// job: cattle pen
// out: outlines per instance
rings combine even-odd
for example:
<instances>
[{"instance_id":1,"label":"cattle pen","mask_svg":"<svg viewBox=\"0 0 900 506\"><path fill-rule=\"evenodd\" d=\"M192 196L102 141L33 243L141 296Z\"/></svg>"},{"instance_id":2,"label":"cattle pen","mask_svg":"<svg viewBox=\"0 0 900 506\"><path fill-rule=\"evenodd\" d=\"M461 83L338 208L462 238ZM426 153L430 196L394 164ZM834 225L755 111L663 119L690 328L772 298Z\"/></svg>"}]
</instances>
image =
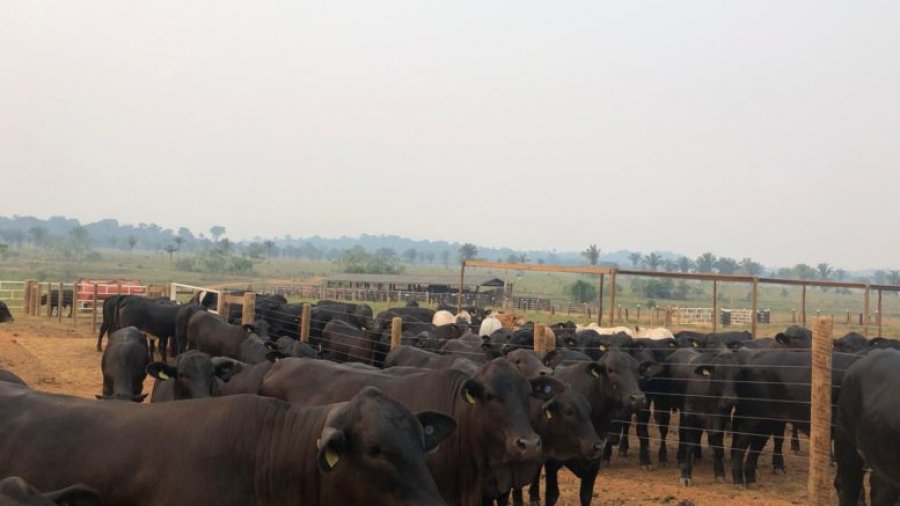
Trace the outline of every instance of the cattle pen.
<instances>
[{"instance_id":1,"label":"cattle pen","mask_svg":"<svg viewBox=\"0 0 900 506\"><path fill-rule=\"evenodd\" d=\"M812 327L809 388L810 426L807 499L809 504L828 504L833 502L832 473L830 463L830 436L833 402L831 398L832 364L836 353L832 345L836 326L842 323L868 337L873 333L882 337L884 329L884 294L900 293L900 286L811 280L798 280L732 275L646 271L600 267L515 264L469 261L460 265L458 290L449 294L456 297L457 307L465 306L467 270L488 269L490 279L509 279L509 272L523 271L564 274L590 279L596 287L596 299L579 307L584 312L575 314L599 325L641 327L655 324L673 329L690 328L718 331L724 329L745 329L755 338L765 331L789 323ZM292 328L293 337L302 342L310 342L310 328L318 323L312 313L312 300L333 297L342 300L339 291L321 287L283 287L276 289L260 286L235 295L224 289L174 283L155 286L95 282L82 288L82 280L70 282L39 282L27 280L19 286L11 285L21 293L21 304L10 306L21 314L35 317L54 317L62 321L65 290L80 294L74 298L82 303L73 314L72 325L92 323L92 329L96 330L99 309L105 297L121 294L168 297L181 300L189 294L205 291L217 295L215 310L221 315L238 314L240 323L249 324L266 314L262 294L282 292L291 296L302 307L295 320L277 322ZM617 301L618 286L626 279L662 278L707 283L713 289L709 308L692 308L707 311L691 321L676 307L636 308L630 312ZM857 290L862 296L860 311L846 314L846 319L809 310L808 289L826 289ZM789 320L764 319L760 293L762 286L780 286L799 290L800 300ZM527 307L527 318L534 322L532 347L541 357L556 349L557 344L547 331L549 323L571 315L572 311L559 311L553 304L537 309ZM750 307L736 308L734 302L722 298L722 285L741 285L747 288L747 296L738 300ZM396 349L402 342L402 319L393 317L389 324L390 349ZM385 305L413 300L398 290L390 290L381 302ZM496 308L511 312L526 308L517 307L509 292L501 292L508 296L497 301ZM721 314L735 315L735 311L745 311L750 317L743 319L731 319L725 324ZM43 310L40 296L52 294L54 289L59 295L54 304L52 296ZM424 302L435 305L449 301L444 297ZM774 455L760 451L756 454ZM365 301L371 294L363 294ZM276 320L282 316L269 316Z\"/></svg>"}]
</instances>

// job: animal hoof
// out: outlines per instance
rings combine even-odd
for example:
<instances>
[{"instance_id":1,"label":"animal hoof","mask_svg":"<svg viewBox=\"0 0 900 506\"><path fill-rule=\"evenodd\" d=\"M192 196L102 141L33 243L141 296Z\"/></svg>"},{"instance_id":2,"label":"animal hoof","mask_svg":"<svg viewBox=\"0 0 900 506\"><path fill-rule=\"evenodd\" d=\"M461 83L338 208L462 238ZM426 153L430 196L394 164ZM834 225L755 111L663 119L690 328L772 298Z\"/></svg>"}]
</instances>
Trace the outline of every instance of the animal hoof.
<instances>
[{"instance_id":1,"label":"animal hoof","mask_svg":"<svg viewBox=\"0 0 900 506\"><path fill-rule=\"evenodd\" d=\"M775 468L774 470L773 468L773 473L777 475L785 475L786 473L785 469L781 468Z\"/></svg>"},{"instance_id":2,"label":"animal hoof","mask_svg":"<svg viewBox=\"0 0 900 506\"><path fill-rule=\"evenodd\" d=\"M681 484L683 487L687 487L691 486L692 482L693 481L689 478L681 478L680 480Z\"/></svg>"}]
</instances>

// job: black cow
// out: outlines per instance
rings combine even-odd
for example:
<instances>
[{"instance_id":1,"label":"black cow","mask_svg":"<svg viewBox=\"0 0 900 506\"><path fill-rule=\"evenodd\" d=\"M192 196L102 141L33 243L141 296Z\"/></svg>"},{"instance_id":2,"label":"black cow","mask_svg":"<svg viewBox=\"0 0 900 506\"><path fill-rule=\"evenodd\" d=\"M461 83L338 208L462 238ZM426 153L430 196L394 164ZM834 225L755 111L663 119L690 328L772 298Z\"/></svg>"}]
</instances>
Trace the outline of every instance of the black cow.
<instances>
[{"instance_id":1,"label":"black cow","mask_svg":"<svg viewBox=\"0 0 900 506\"><path fill-rule=\"evenodd\" d=\"M272 320L275 311L282 306L287 304L286 298L281 295L271 295L257 294L255 301L255 319L264 319L272 322L273 328L276 324ZM243 304L238 303L234 304L228 304L227 315L219 315L232 324L241 324L243 316ZM299 327L299 312L298 310L293 336L297 336ZM243 295L245 291L232 291L229 295Z\"/></svg>"},{"instance_id":2,"label":"black cow","mask_svg":"<svg viewBox=\"0 0 900 506\"><path fill-rule=\"evenodd\" d=\"M869 342L864 335L854 332L850 332L840 338L834 340L833 345L835 352L850 353L859 353L869 348Z\"/></svg>"},{"instance_id":3,"label":"black cow","mask_svg":"<svg viewBox=\"0 0 900 506\"><path fill-rule=\"evenodd\" d=\"M106 504L193 506L198 505L239 506L261 503L276 505L445 505L426 466L425 455L452 432L455 424L446 416L431 412L415 415L374 388L367 388L340 404L301 408L273 399L245 395L136 406L129 403L99 403L73 397L47 394L0 382L0 453L17 457L0 459L0 475L19 475L40 489L50 490L78 482L97 489ZM135 438L141 434L166 434L150 443ZM77 448L77 465L73 465L73 452Z\"/></svg>"},{"instance_id":4,"label":"black cow","mask_svg":"<svg viewBox=\"0 0 900 506\"><path fill-rule=\"evenodd\" d=\"M389 349L389 344L380 339L381 334L367 329L359 328L352 324L341 319L333 318L324 328L321 337L321 357L340 362L359 362L380 367L383 363Z\"/></svg>"},{"instance_id":5,"label":"black cow","mask_svg":"<svg viewBox=\"0 0 900 506\"><path fill-rule=\"evenodd\" d=\"M102 395L97 395L97 399L110 400L123 400L141 402L148 394L142 394L143 382L147 374L145 370L150 360L148 343L145 335L133 326L121 329L111 334L108 345L102 356L101 365L103 380L103 386Z\"/></svg>"},{"instance_id":6,"label":"black cow","mask_svg":"<svg viewBox=\"0 0 900 506\"><path fill-rule=\"evenodd\" d=\"M0 323L13 322L14 319L7 305L2 301L0 301Z\"/></svg>"},{"instance_id":7,"label":"black cow","mask_svg":"<svg viewBox=\"0 0 900 506\"><path fill-rule=\"evenodd\" d=\"M591 420L597 434L602 438L609 434L614 421L624 419L632 411L638 410L644 407L646 400L639 386L641 365L632 357L623 351L613 350L607 352L597 361L557 367L553 375L568 384L575 391L585 395L591 404ZM600 459L589 460L580 458L561 461L550 459L545 463L546 477L545 506L553 506L559 498L558 471L563 466L569 468L580 479L579 496L582 505L589 505L593 494L594 485L601 463Z\"/></svg>"},{"instance_id":8,"label":"black cow","mask_svg":"<svg viewBox=\"0 0 900 506\"><path fill-rule=\"evenodd\" d=\"M863 490L862 483L865 467L871 468L871 505L876 506L893 506L900 498L900 462L897 457L900 452L900 399L897 395L900 383L897 372L900 368L900 351L889 349L870 353L848 368L841 384L841 396L838 402L835 432L835 454L838 469L835 485L838 491L841 506L856 506Z\"/></svg>"},{"instance_id":9,"label":"black cow","mask_svg":"<svg viewBox=\"0 0 900 506\"><path fill-rule=\"evenodd\" d=\"M68 317L72 317L74 296L74 292L73 289L63 289L63 309L67 307L69 308L69 312ZM59 289L51 289L49 295L51 314L55 307L58 314L59 309L59 296L60 294ZM48 305L48 293L41 294L40 306Z\"/></svg>"},{"instance_id":10,"label":"black cow","mask_svg":"<svg viewBox=\"0 0 900 506\"><path fill-rule=\"evenodd\" d=\"M395 376L346 364L337 364L325 361L304 359L281 359L273 365L264 378L260 393L307 405L345 400L367 385L376 386L411 409L432 409L447 413L457 421L457 433L429 460L429 466L447 503L468 506L481 505L484 480L490 469L532 459L540 454L540 438L533 430L526 415L530 396L546 400L563 387L554 378L544 377L527 380L508 360L496 359L481 366L475 374L471 375L452 369L428 370L418 373Z\"/></svg>"},{"instance_id":11,"label":"black cow","mask_svg":"<svg viewBox=\"0 0 900 506\"><path fill-rule=\"evenodd\" d=\"M207 312L208 308L201 303L191 302L180 307L176 313L175 340L175 355L185 352L188 346L187 330L188 324L192 316L198 312Z\"/></svg>"},{"instance_id":12,"label":"black cow","mask_svg":"<svg viewBox=\"0 0 900 506\"><path fill-rule=\"evenodd\" d=\"M383 330L390 327L393 317L400 317L404 322L410 318L419 322L424 322L431 323L434 316L435 310L429 308L419 307L398 307L385 310L378 313L375 318L375 327L379 330Z\"/></svg>"},{"instance_id":13,"label":"black cow","mask_svg":"<svg viewBox=\"0 0 900 506\"><path fill-rule=\"evenodd\" d=\"M189 346L202 352L207 353L211 356L223 356L241 360L241 345L250 335L265 335L269 325L263 321L259 321L254 324L236 325L228 323L213 313L198 311L191 316L187 324L186 338Z\"/></svg>"},{"instance_id":14,"label":"black cow","mask_svg":"<svg viewBox=\"0 0 900 506\"><path fill-rule=\"evenodd\" d=\"M122 295L112 297L103 303L103 320L97 342L97 350L101 351L104 332L112 332L130 326L136 327L140 330L159 339L159 346L162 359L165 360L167 352L169 339L175 336L176 319L179 307L176 303L164 298L148 298L132 295ZM151 354L153 350L151 342Z\"/></svg>"},{"instance_id":15,"label":"black cow","mask_svg":"<svg viewBox=\"0 0 900 506\"><path fill-rule=\"evenodd\" d=\"M26 382L18 376L10 371L4 369L0 369L0 381L14 383L19 384L23 386L27 386Z\"/></svg>"},{"instance_id":16,"label":"black cow","mask_svg":"<svg viewBox=\"0 0 900 506\"><path fill-rule=\"evenodd\" d=\"M783 435L785 423L789 422L808 435L810 414L809 408L811 373L809 351L768 349L770 350L739 350L735 352L742 366L738 389L739 400L732 421L734 437L731 452L733 481L739 488L755 482L758 456L769 437ZM839 400L841 392L840 385L847 368L861 356L852 354L836 353L832 357L832 398L834 403ZM778 438L773 455L773 469L785 470Z\"/></svg>"},{"instance_id":17,"label":"black cow","mask_svg":"<svg viewBox=\"0 0 900 506\"><path fill-rule=\"evenodd\" d=\"M30 485L20 477L8 477L0 480L0 505L5 506L100 506L100 495L94 490L83 485L73 485L60 490L42 493Z\"/></svg>"},{"instance_id":18,"label":"black cow","mask_svg":"<svg viewBox=\"0 0 900 506\"><path fill-rule=\"evenodd\" d=\"M174 366L161 362L154 362L147 365L145 372L155 378L150 402L160 402L196 398L204 398L220 395L221 383L228 382L230 378L250 366L226 357L218 357L212 358L207 354L192 349L176 357Z\"/></svg>"}]
</instances>

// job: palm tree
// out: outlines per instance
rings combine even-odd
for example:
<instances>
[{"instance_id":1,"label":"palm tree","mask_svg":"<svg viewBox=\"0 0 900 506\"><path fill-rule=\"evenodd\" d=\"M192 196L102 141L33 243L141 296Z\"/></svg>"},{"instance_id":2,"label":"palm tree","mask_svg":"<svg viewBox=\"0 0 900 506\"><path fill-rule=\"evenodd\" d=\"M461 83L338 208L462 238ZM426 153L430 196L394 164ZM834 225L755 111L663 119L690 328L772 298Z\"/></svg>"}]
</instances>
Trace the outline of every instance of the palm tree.
<instances>
[{"instance_id":1,"label":"palm tree","mask_svg":"<svg viewBox=\"0 0 900 506\"><path fill-rule=\"evenodd\" d=\"M217 225L216 226L212 226L209 230L213 238L214 242L218 242L220 236L222 236L226 231L225 227Z\"/></svg>"},{"instance_id":2,"label":"palm tree","mask_svg":"<svg viewBox=\"0 0 900 506\"><path fill-rule=\"evenodd\" d=\"M580 254L588 261L590 265L595 266L598 264L600 252L600 248L595 244L590 244L588 248Z\"/></svg>"},{"instance_id":3,"label":"palm tree","mask_svg":"<svg viewBox=\"0 0 900 506\"><path fill-rule=\"evenodd\" d=\"M657 271L663 259L659 254L655 253L650 253L643 258L645 264L649 270L653 271Z\"/></svg>"},{"instance_id":4,"label":"palm tree","mask_svg":"<svg viewBox=\"0 0 900 506\"><path fill-rule=\"evenodd\" d=\"M138 241L137 237L133 235L129 235L126 240L129 248L130 253L132 251L136 245Z\"/></svg>"},{"instance_id":5,"label":"palm tree","mask_svg":"<svg viewBox=\"0 0 900 506\"><path fill-rule=\"evenodd\" d=\"M828 280L833 272L835 270L827 263L821 263L817 265L816 269L821 280Z\"/></svg>"},{"instance_id":6,"label":"palm tree","mask_svg":"<svg viewBox=\"0 0 900 506\"><path fill-rule=\"evenodd\" d=\"M744 258L740 261L740 267L742 271L752 276L758 276L762 274L764 269L761 263L753 261L750 257Z\"/></svg>"},{"instance_id":7,"label":"palm tree","mask_svg":"<svg viewBox=\"0 0 900 506\"><path fill-rule=\"evenodd\" d=\"M698 272L707 273L712 272L715 266L717 258L715 255L710 252L706 252L700 256L696 259L696 267Z\"/></svg>"},{"instance_id":8,"label":"palm tree","mask_svg":"<svg viewBox=\"0 0 900 506\"><path fill-rule=\"evenodd\" d=\"M633 252L629 254L629 259L632 263L632 267L636 269L639 265L643 257L643 255L639 252Z\"/></svg>"},{"instance_id":9,"label":"palm tree","mask_svg":"<svg viewBox=\"0 0 900 506\"><path fill-rule=\"evenodd\" d=\"M478 252L477 248L474 244L470 243L466 243L459 247L458 254L460 262L461 263L469 260L473 260L477 256Z\"/></svg>"},{"instance_id":10,"label":"palm tree","mask_svg":"<svg viewBox=\"0 0 900 506\"><path fill-rule=\"evenodd\" d=\"M275 242L272 240L265 240L263 244L264 248L265 248L266 252L267 259L271 259L273 251L275 246Z\"/></svg>"},{"instance_id":11,"label":"palm tree","mask_svg":"<svg viewBox=\"0 0 900 506\"><path fill-rule=\"evenodd\" d=\"M728 275L736 272L739 268L739 264L734 258L726 257L721 257L716 261L715 266L719 273Z\"/></svg>"},{"instance_id":12,"label":"palm tree","mask_svg":"<svg viewBox=\"0 0 900 506\"><path fill-rule=\"evenodd\" d=\"M683 273L688 273L692 268L694 264L692 260L685 256L681 256L677 262L678 270Z\"/></svg>"}]
</instances>

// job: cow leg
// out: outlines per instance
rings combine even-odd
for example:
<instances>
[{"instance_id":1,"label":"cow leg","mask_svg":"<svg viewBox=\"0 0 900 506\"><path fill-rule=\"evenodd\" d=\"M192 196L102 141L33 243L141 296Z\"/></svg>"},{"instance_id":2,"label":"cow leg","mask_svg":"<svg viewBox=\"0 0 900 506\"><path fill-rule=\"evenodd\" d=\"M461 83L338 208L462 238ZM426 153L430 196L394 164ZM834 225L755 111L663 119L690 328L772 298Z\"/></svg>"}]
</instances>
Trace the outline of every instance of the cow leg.
<instances>
[{"instance_id":1,"label":"cow leg","mask_svg":"<svg viewBox=\"0 0 900 506\"><path fill-rule=\"evenodd\" d=\"M834 483L838 493L839 505L844 506L856 506L863 493L864 461L859 455L851 444L842 437L837 437L834 442L835 456L837 460L837 471ZM873 471L870 476L871 492L873 505L876 488L875 475Z\"/></svg>"},{"instance_id":2,"label":"cow leg","mask_svg":"<svg viewBox=\"0 0 900 506\"><path fill-rule=\"evenodd\" d=\"M872 506L895 506L900 495L900 489L888 481L881 477L879 473L874 471L870 473L870 501Z\"/></svg>"},{"instance_id":3,"label":"cow leg","mask_svg":"<svg viewBox=\"0 0 900 506\"><path fill-rule=\"evenodd\" d=\"M712 448L714 457L713 464L715 478L717 482L724 482L725 477L724 454L724 432L720 430L707 432L707 436L709 443Z\"/></svg>"},{"instance_id":4,"label":"cow leg","mask_svg":"<svg viewBox=\"0 0 900 506\"><path fill-rule=\"evenodd\" d=\"M772 459L773 473L780 474L785 474L783 451L784 432L786 428L786 422L775 422L773 430L773 452Z\"/></svg>"},{"instance_id":5,"label":"cow leg","mask_svg":"<svg viewBox=\"0 0 900 506\"><path fill-rule=\"evenodd\" d=\"M798 433L798 429L796 425L792 422L791 451L796 455L800 456L800 443Z\"/></svg>"},{"instance_id":6,"label":"cow leg","mask_svg":"<svg viewBox=\"0 0 900 506\"><path fill-rule=\"evenodd\" d=\"M660 466L665 467L668 462L667 446L666 441L669 430L669 425L671 417L671 412L667 410L654 411L654 416L660 435L660 446L658 452L658 462Z\"/></svg>"},{"instance_id":7,"label":"cow leg","mask_svg":"<svg viewBox=\"0 0 900 506\"><path fill-rule=\"evenodd\" d=\"M756 473L758 460L761 453L772 432L772 425L768 423L759 424L760 430L751 436L749 449L744 472L747 486L756 482Z\"/></svg>"},{"instance_id":8,"label":"cow leg","mask_svg":"<svg viewBox=\"0 0 900 506\"><path fill-rule=\"evenodd\" d=\"M512 504L515 506L523 506L524 504L523 493L522 488L516 487L512 491Z\"/></svg>"},{"instance_id":9,"label":"cow leg","mask_svg":"<svg viewBox=\"0 0 900 506\"><path fill-rule=\"evenodd\" d=\"M539 467L538 470L535 474L529 487L529 505L540 506L540 485L541 473Z\"/></svg>"},{"instance_id":10,"label":"cow leg","mask_svg":"<svg viewBox=\"0 0 900 506\"><path fill-rule=\"evenodd\" d=\"M639 442L639 455L640 463L643 469L648 470L651 468L652 464L649 452L649 427L650 409L642 409L637 413L636 422L636 432Z\"/></svg>"},{"instance_id":11,"label":"cow leg","mask_svg":"<svg viewBox=\"0 0 900 506\"><path fill-rule=\"evenodd\" d=\"M554 506L558 500L560 494L558 482L558 472L561 465L557 462L549 459L545 464L546 487L545 494L545 506Z\"/></svg>"},{"instance_id":12,"label":"cow leg","mask_svg":"<svg viewBox=\"0 0 900 506\"><path fill-rule=\"evenodd\" d=\"M734 420L733 425L733 433L731 449L732 475L732 479L735 486L742 489L746 486L746 482L744 472L744 459L746 450L750 443L750 432L755 424L749 423L742 423L738 420Z\"/></svg>"},{"instance_id":13,"label":"cow leg","mask_svg":"<svg viewBox=\"0 0 900 506\"><path fill-rule=\"evenodd\" d=\"M619 444L618 451L618 457L627 457L630 445L629 440L629 435L631 424L631 415L630 413L622 423L621 439Z\"/></svg>"},{"instance_id":14,"label":"cow leg","mask_svg":"<svg viewBox=\"0 0 900 506\"><path fill-rule=\"evenodd\" d=\"M679 462L680 472L680 481L682 485L686 487L691 485L692 481L692 469L694 461L695 447L699 445L702 434L702 430L698 422L695 417L682 415L680 423L679 434L679 452L682 457Z\"/></svg>"},{"instance_id":15,"label":"cow leg","mask_svg":"<svg viewBox=\"0 0 900 506\"><path fill-rule=\"evenodd\" d=\"M581 481L579 489L580 506L590 506L592 500L595 481L599 471L601 463L595 460L588 463L586 471L581 478Z\"/></svg>"}]
</instances>

